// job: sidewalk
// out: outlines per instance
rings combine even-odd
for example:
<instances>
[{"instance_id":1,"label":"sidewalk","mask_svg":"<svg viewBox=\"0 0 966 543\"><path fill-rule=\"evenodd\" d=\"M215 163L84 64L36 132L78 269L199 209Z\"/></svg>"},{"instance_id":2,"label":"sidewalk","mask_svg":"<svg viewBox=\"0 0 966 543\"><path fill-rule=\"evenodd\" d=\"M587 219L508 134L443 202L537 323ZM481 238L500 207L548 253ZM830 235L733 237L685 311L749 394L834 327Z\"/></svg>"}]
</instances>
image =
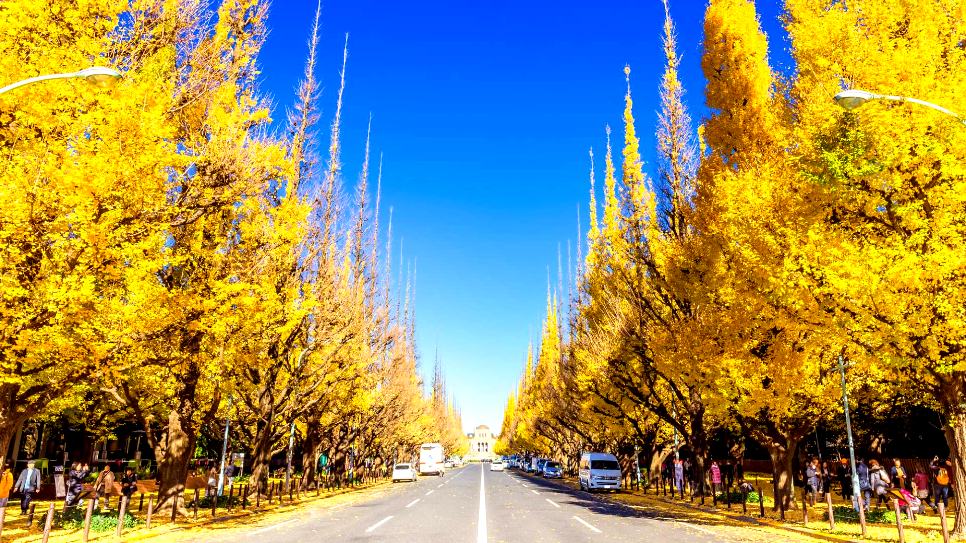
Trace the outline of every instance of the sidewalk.
<instances>
[{"instance_id":1,"label":"sidewalk","mask_svg":"<svg viewBox=\"0 0 966 543\"><path fill-rule=\"evenodd\" d=\"M705 498L705 505L701 505L698 498L692 503L687 493L684 500L655 495L653 489L647 494L640 490L635 491L625 490L611 494L596 494L594 498L624 505L656 518L698 526L709 526L705 530L717 534L734 537L742 541L773 543L777 540L809 542L821 541L840 542L898 542L898 536L895 524L867 524L867 536L862 539L860 526L856 523L836 522L836 529L831 531L825 514L827 508L824 503L808 510L809 523L805 527L801 509L786 512L786 521L780 521L778 513L770 511L769 502L766 495L765 518L760 518L759 503L748 504L748 513L744 516L741 504L732 504L730 511L723 502L714 507L710 497ZM903 519L906 543L934 543L943 541L937 516L918 516L914 524ZM574 490L579 489L576 479L548 480L515 471L521 475L539 480L545 484L562 486Z\"/></svg>"},{"instance_id":2,"label":"sidewalk","mask_svg":"<svg viewBox=\"0 0 966 543\"><path fill-rule=\"evenodd\" d=\"M199 509L197 521L190 513L187 519L183 518L172 524L168 515L154 515L150 530L144 527L146 511L137 512L137 497L132 499L133 513L140 523L134 528L126 528L119 539L113 529L98 532L92 529L88 540L94 542L142 542L161 543L193 541L212 541L218 539L230 539L233 533L244 532L260 529L269 529L276 525L376 496L392 487L388 481L379 481L370 484L321 493L317 497L314 490L291 500L285 495L280 506L276 500L269 506L263 498L257 511L251 502L243 512L240 505L235 505L230 513L224 508L219 508L212 519L211 509ZM6 521L2 533L2 542L19 543L37 542L41 540L45 516L51 502L37 502L36 513L32 528L27 529L25 516L20 515L19 504L12 502L8 504ZM82 529L53 529L49 539L49 543L76 543L82 541ZM118 512L115 501L110 512L116 518ZM63 501L54 502L56 511L60 511Z\"/></svg>"}]
</instances>

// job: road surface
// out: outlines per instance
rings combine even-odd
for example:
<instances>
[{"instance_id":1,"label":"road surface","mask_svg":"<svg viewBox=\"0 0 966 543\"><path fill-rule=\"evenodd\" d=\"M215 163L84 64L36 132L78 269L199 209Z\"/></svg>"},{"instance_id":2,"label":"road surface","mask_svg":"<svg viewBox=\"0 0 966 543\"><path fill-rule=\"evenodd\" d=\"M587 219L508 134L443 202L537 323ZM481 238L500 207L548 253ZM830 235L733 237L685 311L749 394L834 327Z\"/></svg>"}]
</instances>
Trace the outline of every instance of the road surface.
<instances>
[{"instance_id":1,"label":"road surface","mask_svg":"<svg viewBox=\"0 0 966 543\"><path fill-rule=\"evenodd\" d=\"M449 472L443 477L421 477L416 483L396 483L383 495L333 510L316 512L304 518L259 528L230 540L234 543L293 543L306 541L343 542L496 543L505 542L536 543L548 542L619 542L702 543L735 541L713 533L711 528L666 519L650 518L641 511L604 501L590 495L512 472L490 472L488 464L469 466Z\"/></svg>"}]
</instances>

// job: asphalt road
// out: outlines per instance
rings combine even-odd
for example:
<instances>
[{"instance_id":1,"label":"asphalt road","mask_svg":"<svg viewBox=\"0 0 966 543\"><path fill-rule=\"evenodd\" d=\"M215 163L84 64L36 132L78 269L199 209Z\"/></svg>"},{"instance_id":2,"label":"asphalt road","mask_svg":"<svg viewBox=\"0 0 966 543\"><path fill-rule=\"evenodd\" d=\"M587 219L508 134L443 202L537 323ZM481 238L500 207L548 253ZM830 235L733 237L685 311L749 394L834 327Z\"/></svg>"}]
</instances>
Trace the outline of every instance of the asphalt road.
<instances>
[{"instance_id":1,"label":"asphalt road","mask_svg":"<svg viewBox=\"0 0 966 543\"><path fill-rule=\"evenodd\" d=\"M514 472L490 472L488 464L468 466L448 473L443 477L423 477L414 483L395 483L390 491L373 499L359 502L338 509L319 512L305 518L257 529L241 537L232 538L233 543L292 543L306 541L342 542L496 543L607 542L703 543L732 541L714 534L710 528L650 516L645 512L620 505L546 481L525 477Z\"/></svg>"}]
</instances>

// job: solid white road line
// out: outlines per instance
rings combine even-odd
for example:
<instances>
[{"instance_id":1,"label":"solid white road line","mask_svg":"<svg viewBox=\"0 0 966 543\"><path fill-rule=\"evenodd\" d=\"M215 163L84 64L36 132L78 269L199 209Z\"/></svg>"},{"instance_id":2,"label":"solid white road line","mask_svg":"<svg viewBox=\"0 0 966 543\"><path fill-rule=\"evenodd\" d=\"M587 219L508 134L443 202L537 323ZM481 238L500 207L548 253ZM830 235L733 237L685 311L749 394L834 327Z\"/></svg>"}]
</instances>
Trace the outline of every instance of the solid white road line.
<instances>
[{"instance_id":1,"label":"solid white road line","mask_svg":"<svg viewBox=\"0 0 966 543\"><path fill-rule=\"evenodd\" d=\"M537 495L539 495L539 492L533 489L530 489L530 491Z\"/></svg>"},{"instance_id":2,"label":"solid white road line","mask_svg":"<svg viewBox=\"0 0 966 543\"><path fill-rule=\"evenodd\" d=\"M562 507L561 506L548 498L545 498L545 500L555 507L558 508Z\"/></svg>"},{"instance_id":3,"label":"solid white road line","mask_svg":"<svg viewBox=\"0 0 966 543\"><path fill-rule=\"evenodd\" d=\"M439 484L437 487L437 488L441 488L443 485L444 484Z\"/></svg>"},{"instance_id":4,"label":"solid white road line","mask_svg":"<svg viewBox=\"0 0 966 543\"><path fill-rule=\"evenodd\" d=\"M573 518L591 530L596 533L601 533L601 530L593 526L585 521L579 517L575 515L574 514Z\"/></svg>"},{"instance_id":5,"label":"solid white road line","mask_svg":"<svg viewBox=\"0 0 966 543\"><path fill-rule=\"evenodd\" d=\"M370 533L393 518L393 516L389 516L371 526L365 530L366 533Z\"/></svg>"},{"instance_id":6,"label":"solid white road line","mask_svg":"<svg viewBox=\"0 0 966 543\"><path fill-rule=\"evenodd\" d=\"M280 527L298 521L297 517L296 519L292 519L270 526L251 532L252 535L260 534Z\"/></svg>"},{"instance_id":7,"label":"solid white road line","mask_svg":"<svg viewBox=\"0 0 966 543\"><path fill-rule=\"evenodd\" d=\"M405 508L409 508L419 502L420 500L421 499L417 498L405 506Z\"/></svg>"},{"instance_id":8,"label":"solid white road line","mask_svg":"<svg viewBox=\"0 0 966 543\"><path fill-rule=\"evenodd\" d=\"M428 496L434 492L434 489L433 491L432 489L428 491L425 495L426 496Z\"/></svg>"},{"instance_id":9,"label":"solid white road line","mask_svg":"<svg viewBox=\"0 0 966 543\"><path fill-rule=\"evenodd\" d=\"M484 479L485 473L481 462L480 496L479 494L479 515L478 520L477 543L487 543L486 511L485 500L485 486Z\"/></svg>"}]
</instances>

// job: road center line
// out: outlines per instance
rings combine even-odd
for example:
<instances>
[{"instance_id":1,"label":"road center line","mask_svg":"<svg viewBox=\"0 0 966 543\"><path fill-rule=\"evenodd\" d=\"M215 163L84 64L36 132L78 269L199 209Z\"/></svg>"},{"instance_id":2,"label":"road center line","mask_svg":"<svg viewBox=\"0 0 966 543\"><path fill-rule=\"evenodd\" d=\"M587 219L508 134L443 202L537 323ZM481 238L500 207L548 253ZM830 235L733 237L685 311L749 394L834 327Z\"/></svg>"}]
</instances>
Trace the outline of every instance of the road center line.
<instances>
[{"instance_id":1,"label":"road center line","mask_svg":"<svg viewBox=\"0 0 966 543\"><path fill-rule=\"evenodd\" d=\"M426 496L428 496L434 492L434 490L432 489L428 491L425 495Z\"/></svg>"},{"instance_id":2,"label":"road center line","mask_svg":"<svg viewBox=\"0 0 966 543\"><path fill-rule=\"evenodd\" d=\"M407 508L409 508L419 502L420 500L421 499L417 498L405 506Z\"/></svg>"},{"instance_id":3,"label":"road center line","mask_svg":"<svg viewBox=\"0 0 966 543\"><path fill-rule=\"evenodd\" d=\"M573 518L591 530L596 533L601 533L601 530L593 526L585 521L579 517L575 515L574 514Z\"/></svg>"},{"instance_id":4,"label":"road center line","mask_svg":"<svg viewBox=\"0 0 966 543\"><path fill-rule=\"evenodd\" d=\"M547 502L548 502L552 505L557 508L560 508L561 506L548 498L545 498Z\"/></svg>"},{"instance_id":5,"label":"road center line","mask_svg":"<svg viewBox=\"0 0 966 543\"><path fill-rule=\"evenodd\" d=\"M539 492L533 489L530 489L530 491L537 495L539 495Z\"/></svg>"},{"instance_id":6,"label":"road center line","mask_svg":"<svg viewBox=\"0 0 966 543\"><path fill-rule=\"evenodd\" d=\"M444 484L439 484L437 487L437 488L441 488L443 485Z\"/></svg>"},{"instance_id":7,"label":"road center line","mask_svg":"<svg viewBox=\"0 0 966 543\"><path fill-rule=\"evenodd\" d=\"M477 536L477 543L487 543L486 511L485 500L485 485L484 481L485 473L481 462L481 471L479 503L478 531Z\"/></svg>"},{"instance_id":8,"label":"road center line","mask_svg":"<svg viewBox=\"0 0 966 543\"><path fill-rule=\"evenodd\" d=\"M389 516L371 526L365 530L366 533L370 533L393 518L393 516Z\"/></svg>"}]
</instances>

